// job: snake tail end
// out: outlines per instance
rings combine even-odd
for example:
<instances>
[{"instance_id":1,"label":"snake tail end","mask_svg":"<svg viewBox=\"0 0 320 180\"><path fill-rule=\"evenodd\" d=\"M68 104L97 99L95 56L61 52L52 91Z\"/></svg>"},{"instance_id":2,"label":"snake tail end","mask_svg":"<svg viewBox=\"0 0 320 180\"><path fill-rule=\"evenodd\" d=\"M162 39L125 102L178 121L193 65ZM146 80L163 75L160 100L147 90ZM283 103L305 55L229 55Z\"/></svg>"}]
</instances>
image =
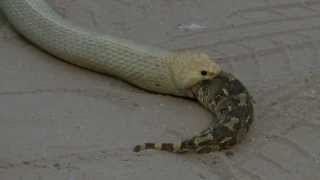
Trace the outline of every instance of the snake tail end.
<instances>
[{"instance_id":1,"label":"snake tail end","mask_svg":"<svg viewBox=\"0 0 320 180\"><path fill-rule=\"evenodd\" d=\"M138 152L150 149L162 151L177 153L181 153L185 152L184 148L183 147L183 143L178 144L170 143L143 143L145 144L137 145L135 146L133 150L134 152Z\"/></svg>"}]
</instances>

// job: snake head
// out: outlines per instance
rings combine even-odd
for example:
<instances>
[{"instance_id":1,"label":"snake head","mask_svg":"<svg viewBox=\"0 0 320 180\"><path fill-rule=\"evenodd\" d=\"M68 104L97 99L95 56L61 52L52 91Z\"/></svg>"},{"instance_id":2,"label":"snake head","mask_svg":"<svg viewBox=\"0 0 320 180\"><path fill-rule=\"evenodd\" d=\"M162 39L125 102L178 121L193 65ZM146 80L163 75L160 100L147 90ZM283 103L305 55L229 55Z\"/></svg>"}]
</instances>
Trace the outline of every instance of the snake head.
<instances>
[{"instance_id":1,"label":"snake head","mask_svg":"<svg viewBox=\"0 0 320 180\"><path fill-rule=\"evenodd\" d=\"M175 85L178 90L183 91L188 94L190 89L191 88L202 81L211 79L218 75L221 71L220 66L215 62L207 55L203 53L180 52L173 54L169 61L170 65L170 68Z\"/></svg>"}]
</instances>

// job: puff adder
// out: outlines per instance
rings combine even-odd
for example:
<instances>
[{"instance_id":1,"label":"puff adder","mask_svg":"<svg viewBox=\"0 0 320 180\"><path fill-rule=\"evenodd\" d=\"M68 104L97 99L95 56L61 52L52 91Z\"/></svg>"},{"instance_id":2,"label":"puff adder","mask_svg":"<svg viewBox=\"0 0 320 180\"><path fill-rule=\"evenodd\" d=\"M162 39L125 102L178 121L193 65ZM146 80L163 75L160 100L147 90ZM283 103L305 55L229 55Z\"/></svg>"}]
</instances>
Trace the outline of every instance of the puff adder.
<instances>
[{"instance_id":1,"label":"puff adder","mask_svg":"<svg viewBox=\"0 0 320 180\"><path fill-rule=\"evenodd\" d=\"M242 141L244 137L248 132L254 118L253 102L252 98L243 84L231 74L226 72L221 72L220 74L211 80L203 81L193 88L194 95L203 106L210 111L213 117L213 120L210 126L199 134L189 139L176 144L174 143L146 143L141 145L137 145L134 149L135 153L146 149L153 149L171 152L180 153L192 152L199 153L207 153L230 148L232 146Z\"/></svg>"}]
</instances>

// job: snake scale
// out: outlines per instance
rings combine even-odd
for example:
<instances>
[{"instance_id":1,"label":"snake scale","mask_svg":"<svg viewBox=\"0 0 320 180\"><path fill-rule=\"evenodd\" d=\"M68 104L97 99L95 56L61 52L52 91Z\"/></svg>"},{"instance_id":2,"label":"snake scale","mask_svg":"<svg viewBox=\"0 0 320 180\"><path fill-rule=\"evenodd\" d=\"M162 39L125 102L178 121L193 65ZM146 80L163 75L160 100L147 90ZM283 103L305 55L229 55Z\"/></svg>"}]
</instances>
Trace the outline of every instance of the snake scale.
<instances>
[{"instance_id":1,"label":"snake scale","mask_svg":"<svg viewBox=\"0 0 320 180\"><path fill-rule=\"evenodd\" d=\"M206 108L212 113L215 120L208 128L192 138L176 144L170 143L146 143L141 145L137 145L133 150L136 152L146 149L155 149L177 153L188 152L206 153L227 148L241 141L248 131L253 119L253 110L252 99L244 85L231 74L222 71L219 65L206 54L186 51L178 52L173 52L149 46L145 46L126 40L85 30L65 20L58 14L43 0L0 0L0 6L1 10L18 33L22 35L36 46L49 53L65 61L91 70L109 75L123 80L133 85L148 91L152 92L196 99Z\"/></svg>"}]
</instances>

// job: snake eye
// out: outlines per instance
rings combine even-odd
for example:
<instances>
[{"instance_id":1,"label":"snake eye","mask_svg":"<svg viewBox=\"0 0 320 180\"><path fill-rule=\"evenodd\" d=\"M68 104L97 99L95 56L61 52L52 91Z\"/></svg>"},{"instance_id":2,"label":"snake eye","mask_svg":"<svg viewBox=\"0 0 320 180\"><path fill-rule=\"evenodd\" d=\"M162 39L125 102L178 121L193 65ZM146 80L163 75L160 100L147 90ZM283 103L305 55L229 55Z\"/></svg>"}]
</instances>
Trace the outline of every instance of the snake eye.
<instances>
[{"instance_id":1,"label":"snake eye","mask_svg":"<svg viewBox=\"0 0 320 180\"><path fill-rule=\"evenodd\" d=\"M207 71L203 70L202 72L201 70L201 75L205 76L206 74L207 76Z\"/></svg>"}]
</instances>

